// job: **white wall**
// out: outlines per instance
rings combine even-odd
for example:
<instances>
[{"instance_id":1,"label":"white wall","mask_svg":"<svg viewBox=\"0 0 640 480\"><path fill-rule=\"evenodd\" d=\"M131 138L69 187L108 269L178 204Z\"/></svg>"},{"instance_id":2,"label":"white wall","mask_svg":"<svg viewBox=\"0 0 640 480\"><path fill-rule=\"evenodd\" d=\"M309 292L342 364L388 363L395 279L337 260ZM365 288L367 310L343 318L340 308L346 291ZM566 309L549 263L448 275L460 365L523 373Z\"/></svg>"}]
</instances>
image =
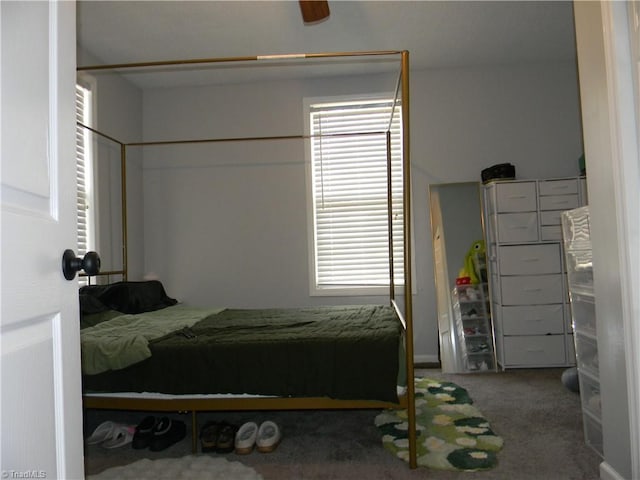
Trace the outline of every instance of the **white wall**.
<instances>
[{"instance_id":1,"label":"white wall","mask_svg":"<svg viewBox=\"0 0 640 480\"><path fill-rule=\"evenodd\" d=\"M97 143L97 184L99 217L97 228L98 241L97 248L103 262L102 271L122 268L122 247L120 172L120 147L117 143L95 136ZM94 127L103 133L123 143L142 140L142 91L119 75L92 73L89 75L94 79L97 117ZM131 150L127 156L127 182L128 252L129 280L141 280L143 272L142 160L140 151ZM77 53L78 57L78 65L93 65L101 63L87 53L79 49ZM110 279L118 281L121 277Z\"/></svg>"},{"instance_id":2,"label":"white wall","mask_svg":"<svg viewBox=\"0 0 640 480\"><path fill-rule=\"evenodd\" d=\"M309 297L305 153L303 141L217 144L213 147L145 148L143 174L144 196L144 273L157 275L165 284L169 293L192 304L256 307L263 306L288 306L329 303L385 302L384 298L341 298ZM532 66L490 67L413 72L411 76L411 153L413 166L415 271L414 324L416 360L437 361L438 343L428 204L428 184L480 180L480 170L495 163L512 162L519 178L572 176L578 173L577 160L582 152L575 64L542 64ZM395 76L381 76L190 88L156 89L144 91L143 120L145 140L274 135L303 133L302 97L390 91L395 85Z\"/></svg>"}]
</instances>

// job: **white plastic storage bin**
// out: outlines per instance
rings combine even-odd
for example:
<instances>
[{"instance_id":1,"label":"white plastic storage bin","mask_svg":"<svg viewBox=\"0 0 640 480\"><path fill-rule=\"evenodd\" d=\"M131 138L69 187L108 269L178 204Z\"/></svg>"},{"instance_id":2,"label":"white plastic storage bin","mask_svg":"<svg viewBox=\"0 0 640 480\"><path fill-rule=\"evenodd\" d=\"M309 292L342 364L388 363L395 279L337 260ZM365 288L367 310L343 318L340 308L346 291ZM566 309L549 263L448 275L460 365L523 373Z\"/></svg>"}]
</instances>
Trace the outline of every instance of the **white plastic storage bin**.
<instances>
[{"instance_id":1,"label":"white plastic storage bin","mask_svg":"<svg viewBox=\"0 0 640 480\"><path fill-rule=\"evenodd\" d=\"M596 327L595 304L593 296L574 292L570 292L571 302L572 318L574 330L596 337Z\"/></svg>"},{"instance_id":2,"label":"white plastic storage bin","mask_svg":"<svg viewBox=\"0 0 640 480\"><path fill-rule=\"evenodd\" d=\"M565 255L568 279L573 288L573 291L585 294L593 294L593 277L592 254L592 250L577 250L567 249Z\"/></svg>"},{"instance_id":3,"label":"white plastic storage bin","mask_svg":"<svg viewBox=\"0 0 640 480\"><path fill-rule=\"evenodd\" d=\"M588 375L582 375L579 379L582 406L584 410L589 412L597 418L601 418L601 403L600 386L599 381Z\"/></svg>"},{"instance_id":4,"label":"white plastic storage bin","mask_svg":"<svg viewBox=\"0 0 640 480\"><path fill-rule=\"evenodd\" d=\"M597 342L595 338L590 337L579 331L577 331L574 335L576 349L577 365L580 370L596 377L597 378L599 374L599 366Z\"/></svg>"},{"instance_id":5,"label":"white plastic storage bin","mask_svg":"<svg viewBox=\"0 0 640 480\"><path fill-rule=\"evenodd\" d=\"M568 251L581 250L591 250L590 228L589 211L588 206L584 206L562 214L563 239L564 239L565 247Z\"/></svg>"},{"instance_id":6,"label":"white plastic storage bin","mask_svg":"<svg viewBox=\"0 0 640 480\"><path fill-rule=\"evenodd\" d=\"M595 299L593 289L593 273L591 249L589 209L587 206L564 212L561 216L567 271L574 340L586 442L602 457L603 451L600 395L599 364L597 337L597 322L595 310Z\"/></svg>"},{"instance_id":7,"label":"white plastic storage bin","mask_svg":"<svg viewBox=\"0 0 640 480\"><path fill-rule=\"evenodd\" d=\"M488 301L488 286L485 282L477 284L470 284L456 285L452 290L453 311L456 322L457 338L460 349L460 356L461 364L466 372L486 371L491 370L495 371L496 367L493 329ZM486 269L484 262L480 267Z\"/></svg>"},{"instance_id":8,"label":"white plastic storage bin","mask_svg":"<svg viewBox=\"0 0 640 480\"><path fill-rule=\"evenodd\" d=\"M586 443L602 457L604 456L603 449L603 443L602 426L600 421L585 411L584 414L584 425L585 439Z\"/></svg>"}]
</instances>

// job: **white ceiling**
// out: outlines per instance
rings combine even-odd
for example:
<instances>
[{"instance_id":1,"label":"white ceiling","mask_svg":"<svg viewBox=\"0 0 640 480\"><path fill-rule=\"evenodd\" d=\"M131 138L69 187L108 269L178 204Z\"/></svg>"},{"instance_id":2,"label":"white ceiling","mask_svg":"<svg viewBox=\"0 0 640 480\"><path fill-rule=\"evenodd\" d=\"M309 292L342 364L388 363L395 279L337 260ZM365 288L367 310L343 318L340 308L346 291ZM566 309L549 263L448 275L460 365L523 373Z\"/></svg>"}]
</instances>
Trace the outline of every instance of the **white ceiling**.
<instances>
[{"instance_id":1,"label":"white ceiling","mask_svg":"<svg viewBox=\"0 0 640 480\"><path fill-rule=\"evenodd\" d=\"M409 50L412 69L523 63L546 61L575 61L575 51L572 2L558 1L545 2L535 1L347 1L329 0L331 14L328 20L312 25L303 24L297 1L79 1L77 11L78 44L100 62L109 64L194 58L237 57L274 54L382 50ZM176 84L255 80L258 74L254 67L235 68L217 64L204 69L208 75L193 72L156 75L149 73L130 75L131 80L143 87ZM278 62L272 62L269 67L260 69L259 76L277 78L282 71ZM315 66L313 74L331 74L333 68L325 62ZM367 68L388 68L388 62L367 63ZM364 65L348 63L359 71L364 71ZM345 73L346 65L341 65L336 73Z\"/></svg>"}]
</instances>

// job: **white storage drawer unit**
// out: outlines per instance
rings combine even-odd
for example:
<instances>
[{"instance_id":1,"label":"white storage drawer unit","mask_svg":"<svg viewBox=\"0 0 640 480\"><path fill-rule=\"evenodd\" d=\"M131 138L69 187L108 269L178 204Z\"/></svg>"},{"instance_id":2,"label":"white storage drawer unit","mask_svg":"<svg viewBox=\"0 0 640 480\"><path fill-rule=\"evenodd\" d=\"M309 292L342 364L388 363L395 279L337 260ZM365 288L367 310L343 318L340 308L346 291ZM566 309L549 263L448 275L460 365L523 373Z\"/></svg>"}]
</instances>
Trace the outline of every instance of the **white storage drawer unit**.
<instances>
[{"instance_id":1,"label":"white storage drawer unit","mask_svg":"<svg viewBox=\"0 0 640 480\"><path fill-rule=\"evenodd\" d=\"M576 195L556 195L544 197L540 197L540 210L564 210L576 208L579 206L579 201L577 193Z\"/></svg>"},{"instance_id":2,"label":"white storage drawer unit","mask_svg":"<svg viewBox=\"0 0 640 480\"><path fill-rule=\"evenodd\" d=\"M495 371L496 367L492 325L489 306L488 287L486 283L476 284L458 285L454 286L452 293L454 317L456 322L456 330L459 341L460 358L463 370L467 372L474 372L491 370Z\"/></svg>"},{"instance_id":3,"label":"white storage drawer unit","mask_svg":"<svg viewBox=\"0 0 640 480\"><path fill-rule=\"evenodd\" d=\"M572 194L578 195L579 191L579 179L575 178L571 178L567 179L543 180L538 182L539 184L539 196L563 195Z\"/></svg>"},{"instance_id":4,"label":"white storage drawer unit","mask_svg":"<svg viewBox=\"0 0 640 480\"><path fill-rule=\"evenodd\" d=\"M519 182L515 183L509 182L499 183L499 188L496 193L495 200L495 207L494 211L500 213L516 212L533 211L537 210L536 182Z\"/></svg>"},{"instance_id":5,"label":"white storage drawer unit","mask_svg":"<svg viewBox=\"0 0 640 480\"><path fill-rule=\"evenodd\" d=\"M568 305L569 299L563 256L561 217L562 211L580 206L584 198L581 179L575 178L543 180L499 181L486 185L483 190L484 211L487 228L486 237L492 304L496 337L496 353L498 364L503 368L557 367L575 364L574 340Z\"/></svg>"},{"instance_id":6,"label":"white storage drawer unit","mask_svg":"<svg viewBox=\"0 0 640 480\"><path fill-rule=\"evenodd\" d=\"M540 236L541 240L546 241L561 241L562 237L561 227L558 225L554 226L540 226Z\"/></svg>"},{"instance_id":7,"label":"white storage drawer unit","mask_svg":"<svg viewBox=\"0 0 640 480\"><path fill-rule=\"evenodd\" d=\"M565 331L563 326L564 318L563 305L537 305L535 306L505 306L501 307L502 317L502 331L504 335L536 335L561 334Z\"/></svg>"},{"instance_id":8,"label":"white storage drawer unit","mask_svg":"<svg viewBox=\"0 0 640 480\"><path fill-rule=\"evenodd\" d=\"M599 362L597 338L597 324L593 286L592 250L590 232L590 218L588 206L564 212L561 217L570 299L571 312L578 371L585 437L586 442L601 456L603 455L599 371Z\"/></svg>"},{"instance_id":9,"label":"white storage drawer unit","mask_svg":"<svg viewBox=\"0 0 640 480\"><path fill-rule=\"evenodd\" d=\"M540 224L543 226L555 226L561 224L561 215L562 211L548 210L550 211L540 211Z\"/></svg>"},{"instance_id":10,"label":"white storage drawer unit","mask_svg":"<svg viewBox=\"0 0 640 480\"><path fill-rule=\"evenodd\" d=\"M499 262L499 266L501 275L529 275L555 273L561 273L561 263L560 246L557 244L539 244L537 245L528 245L506 246L502 247Z\"/></svg>"},{"instance_id":11,"label":"white storage drawer unit","mask_svg":"<svg viewBox=\"0 0 640 480\"><path fill-rule=\"evenodd\" d=\"M503 305L526 305L549 304L558 304L562 305L564 301L563 278L562 274L552 274L550 275L538 275L511 277L501 277L501 296Z\"/></svg>"},{"instance_id":12,"label":"white storage drawer unit","mask_svg":"<svg viewBox=\"0 0 640 480\"><path fill-rule=\"evenodd\" d=\"M513 366L529 366L533 365L542 366L555 366L566 362L565 351L564 336L560 335L544 335L540 336L507 336L504 338L505 360L506 363Z\"/></svg>"},{"instance_id":13,"label":"white storage drawer unit","mask_svg":"<svg viewBox=\"0 0 640 480\"><path fill-rule=\"evenodd\" d=\"M524 213L506 213L493 216L493 221L496 225L497 231L497 239L499 243L530 242L534 242L538 240L538 216L536 212L526 212Z\"/></svg>"},{"instance_id":14,"label":"white storage drawer unit","mask_svg":"<svg viewBox=\"0 0 640 480\"><path fill-rule=\"evenodd\" d=\"M578 179L563 179L559 180L554 180L540 181L538 184L539 194L540 226L540 239L543 241L562 241L562 236L560 214L563 211L576 208L581 205L579 183Z\"/></svg>"}]
</instances>

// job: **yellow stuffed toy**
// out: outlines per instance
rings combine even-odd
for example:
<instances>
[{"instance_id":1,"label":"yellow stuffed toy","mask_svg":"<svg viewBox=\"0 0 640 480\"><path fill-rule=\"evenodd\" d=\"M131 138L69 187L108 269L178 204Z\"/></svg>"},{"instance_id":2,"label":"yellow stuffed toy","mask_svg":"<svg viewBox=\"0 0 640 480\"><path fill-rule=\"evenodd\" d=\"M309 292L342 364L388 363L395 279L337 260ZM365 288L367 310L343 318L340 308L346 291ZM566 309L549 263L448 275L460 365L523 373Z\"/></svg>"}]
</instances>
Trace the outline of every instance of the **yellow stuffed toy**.
<instances>
[{"instance_id":1,"label":"yellow stuffed toy","mask_svg":"<svg viewBox=\"0 0 640 480\"><path fill-rule=\"evenodd\" d=\"M474 259L477 255L484 256L485 254L485 244L483 240L479 240L474 242L465 257L464 269L466 273L470 280L470 284L477 284L482 282L481 272L477 270L477 265Z\"/></svg>"}]
</instances>

